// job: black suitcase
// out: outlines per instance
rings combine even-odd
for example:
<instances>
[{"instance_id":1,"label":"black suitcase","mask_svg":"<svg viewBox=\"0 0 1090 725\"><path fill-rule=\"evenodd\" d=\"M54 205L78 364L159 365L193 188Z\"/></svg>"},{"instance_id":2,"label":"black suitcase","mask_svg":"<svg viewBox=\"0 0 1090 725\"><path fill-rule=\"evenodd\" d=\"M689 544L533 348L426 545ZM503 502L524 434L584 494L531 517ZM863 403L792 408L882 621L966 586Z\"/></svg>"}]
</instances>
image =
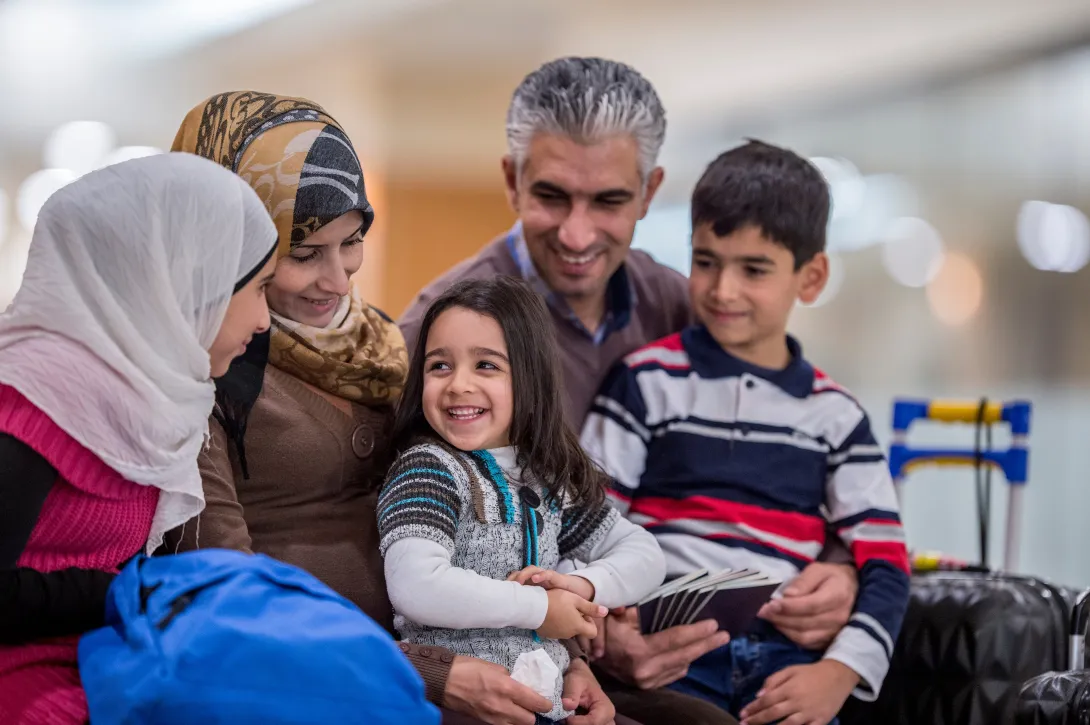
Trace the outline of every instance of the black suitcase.
<instances>
[{"instance_id":1,"label":"black suitcase","mask_svg":"<svg viewBox=\"0 0 1090 725\"><path fill-rule=\"evenodd\" d=\"M873 704L850 698L840 716L844 725L1003 725L1011 722L1021 686L1029 679L1066 663L1066 624L1077 592L1032 577L1001 573L961 571L913 575L908 610L880 696ZM894 479L900 481L912 456L920 454L905 445L905 434L912 421L923 418L977 423L977 446L972 452L931 450L925 454L933 458L949 456L975 466L977 470L978 503L989 498L990 481L982 463L1016 453L1019 457L1007 472L1010 485L1004 570L1016 570L1019 545L1022 485L1025 481L1025 457L1021 451L992 452L989 435L986 450L981 437L992 423L1007 421L1018 435L1028 435L1028 403L999 405L983 401L978 404L947 404L936 414L936 405L902 401L895 405L894 424L895 436L890 458ZM987 510L989 503L981 515L981 559L987 563Z\"/></svg>"},{"instance_id":2,"label":"black suitcase","mask_svg":"<svg viewBox=\"0 0 1090 725\"><path fill-rule=\"evenodd\" d=\"M1017 701L1014 720L1015 725L1090 725L1090 671L1086 670L1085 639L1087 616L1090 612L1090 589L1081 595L1074 608L1070 621L1067 672L1049 672L1031 679L1023 686Z\"/></svg>"},{"instance_id":3,"label":"black suitcase","mask_svg":"<svg viewBox=\"0 0 1090 725\"><path fill-rule=\"evenodd\" d=\"M1074 592L1031 577L963 572L936 572L913 576L909 608L880 697L874 704L850 699L840 717L844 725L997 725L1010 722L1021 687L1029 679L1065 663L1067 619Z\"/></svg>"}]
</instances>

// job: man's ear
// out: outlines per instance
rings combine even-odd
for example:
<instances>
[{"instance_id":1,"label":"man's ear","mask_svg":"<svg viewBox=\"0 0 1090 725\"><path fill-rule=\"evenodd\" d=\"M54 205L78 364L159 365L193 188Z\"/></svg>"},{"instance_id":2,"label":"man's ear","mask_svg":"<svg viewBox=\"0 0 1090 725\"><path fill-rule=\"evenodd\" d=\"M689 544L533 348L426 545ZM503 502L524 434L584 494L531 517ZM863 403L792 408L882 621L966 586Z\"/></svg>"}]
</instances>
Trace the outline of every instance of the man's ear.
<instances>
[{"instance_id":1,"label":"man's ear","mask_svg":"<svg viewBox=\"0 0 1090 725\"><path fill-rule=\"evenodd\" d=\"M650 173L647 180L641 208L640 219L644 218L648 212L651 203L662 183L664 178L664 169L661 167L655 167Z\"/></svg>"},{"instance_id":2,"label":"man's ear","mask_svg":"<svg viewBox=\"0 0 1090 725\"><path fill-rule=\"evenodd\" d=\"M804 304L813 304L821 294L829 280L829 258L825 252L819 252L812 259L805 263L799 271L801 282L798 298Z\"/></svg>"},{"instance_id":3,"label":"man's ear","mask_svg":"<svg viewBox=\"0 0 1090 725\"><path fill-rule=\"evenodd\" d=\"M511 155L505 155L502 160L501 164L505 183L505 188L509 204L513 210L517 213L519 212L518 194L518 166Z\"/></svg>"}]
</instances>

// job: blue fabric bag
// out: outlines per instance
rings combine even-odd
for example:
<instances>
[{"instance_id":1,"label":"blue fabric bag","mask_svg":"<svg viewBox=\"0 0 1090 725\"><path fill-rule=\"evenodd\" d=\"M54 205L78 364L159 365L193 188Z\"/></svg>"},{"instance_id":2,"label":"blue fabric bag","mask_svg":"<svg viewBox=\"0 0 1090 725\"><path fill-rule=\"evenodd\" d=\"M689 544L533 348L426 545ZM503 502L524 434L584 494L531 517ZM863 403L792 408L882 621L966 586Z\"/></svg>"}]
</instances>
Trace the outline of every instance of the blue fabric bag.
<instances>
[{"instance_id":1,"label":"blue fabric bag","mask_svg":"<svg viewBox=\"0 0 1090 725\"><path fill-rule=\"evenodd\" d=\"M78 647L80 672L93 725L285 724L289 723L438 725L439 711L425 700L424 684L387 632L352 604L304 571L264 556L212 549L171 556L135 559L124 568L111 587L107 598L106 627L83 636Z\"/></svg>"}]
</instances>

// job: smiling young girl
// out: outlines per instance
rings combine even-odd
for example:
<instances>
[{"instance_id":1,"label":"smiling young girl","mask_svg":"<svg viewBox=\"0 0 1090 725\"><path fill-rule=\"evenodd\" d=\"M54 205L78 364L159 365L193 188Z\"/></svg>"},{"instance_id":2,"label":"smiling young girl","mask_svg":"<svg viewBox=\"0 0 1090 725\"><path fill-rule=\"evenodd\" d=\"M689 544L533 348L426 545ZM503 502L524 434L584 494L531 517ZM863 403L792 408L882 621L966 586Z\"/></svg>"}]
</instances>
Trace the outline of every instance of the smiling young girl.
<instances>
[{"instance_id":1,"label":"smiling young girl","mask_svg":"<svg viewBox=\"0 0 1090 725\"><path fill-rule=\"evenodd\" d=\"M436 645L512 668L521 653L543 648L563 673L569 663L569 653L559 640L597 632L593 620L610 608L631 604L662 582L664 573L663 555L650 535L618 515L604 500L606 478L583 453L563 418L555 343L544 302L521 281L503 277L459 283L436 300L425 315L393 433L399 456L389 472L377 508L388 590L396 612L395 625L405 640L418 644ZM555 681L548 721L567 718L578 703L561 699L561 679ZM590 563L568 576L554 572L561 558Z\"/></svg>"}]
</instances>

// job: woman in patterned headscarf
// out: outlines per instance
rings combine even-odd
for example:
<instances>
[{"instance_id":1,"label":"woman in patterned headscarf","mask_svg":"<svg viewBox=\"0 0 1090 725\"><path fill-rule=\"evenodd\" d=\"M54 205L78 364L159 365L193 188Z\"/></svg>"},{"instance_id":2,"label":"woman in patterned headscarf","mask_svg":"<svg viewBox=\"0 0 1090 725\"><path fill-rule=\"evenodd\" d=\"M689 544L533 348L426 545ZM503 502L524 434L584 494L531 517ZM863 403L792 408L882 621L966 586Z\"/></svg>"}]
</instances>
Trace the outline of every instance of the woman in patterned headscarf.
<instances>
[{"instance_id":1,"label":"woman in patterned headscarf","mask_svg":"<svg viewBox=\"0 0 1090 725\"><path fill-rule=\"evenodd\" d=\"M216 547L263 553L310 571L390 630L393 624L378 544L374 488L386 471L376 470L387 458L389 420L407 371L407 353L399 329L385 315L363 302L350 279L362 264L362 242L374 219L357 154L339 124L318 105L307 100L245 91L216 95L189 112L175 140L173 150L196 153L231 169L252 186L271 214L279 233L278 262L267 295L272 316L270 335L256 340L218 384L217 405L211 426L211 442L199 459L207 506L201 516L171 536L170 550ZM433 702L452 704L458 693L446 691L454 656L440 648L418 648L404 643L401 647L423 677Z\"/></svg>"}]
</instances>

